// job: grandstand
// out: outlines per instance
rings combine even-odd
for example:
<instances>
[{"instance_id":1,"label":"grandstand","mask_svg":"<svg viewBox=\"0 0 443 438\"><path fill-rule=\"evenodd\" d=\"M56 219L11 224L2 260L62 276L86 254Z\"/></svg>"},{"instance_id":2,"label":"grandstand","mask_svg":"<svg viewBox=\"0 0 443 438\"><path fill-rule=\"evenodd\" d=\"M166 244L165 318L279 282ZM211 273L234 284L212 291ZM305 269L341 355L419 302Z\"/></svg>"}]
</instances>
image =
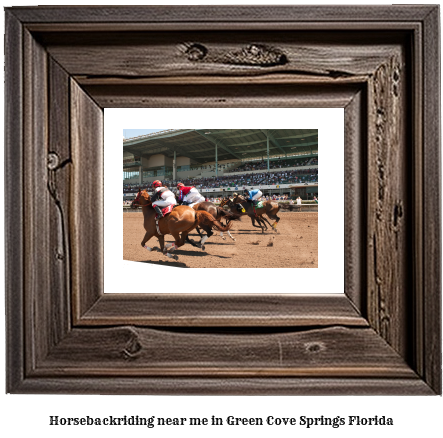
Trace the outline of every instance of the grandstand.
<instances>
[{"instance_id":1,"label":"grandstand","mask_svg":"<svg viewBox=\"0 0 443 438\"><path fill-rule=\"evenodd\" d=\"M139 187L149 188L151 182L158 179L173 187L180 181L198 188L204 196L222 196L245 187L260 188L265 195L293 195L297 186L304 187L296 193L303 193L306 199L312 199L314 195L318 196L318 129L286 129L276 130L254 129L171 129L137 137L123 140L123 192L124 200L129 200L134 197Z\"/></svg>"}]
</instances>

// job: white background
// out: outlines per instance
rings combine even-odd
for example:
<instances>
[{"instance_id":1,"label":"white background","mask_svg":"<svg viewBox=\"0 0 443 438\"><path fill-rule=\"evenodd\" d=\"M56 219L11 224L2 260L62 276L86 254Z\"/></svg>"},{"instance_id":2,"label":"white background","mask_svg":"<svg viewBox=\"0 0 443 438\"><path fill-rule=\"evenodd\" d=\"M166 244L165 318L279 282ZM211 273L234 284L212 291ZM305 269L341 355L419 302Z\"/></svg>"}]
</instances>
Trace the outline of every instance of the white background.
<instances>
[{"instance_id":1,"label":"white background","mask_svg":"<svg viewBox=\"0 0 443 438\"><path fill-rule=\"evenodd\" d=\"M33 436L49 438L90 437L104 436L111 438L131 434L132 438L149 436L166 437L175 435L207 438L209 434L214 437L239 437L250 436L268 438L270 434L277 434L281 437L322 437L326 436L355 437L372 437L376 434L383 438L418 436L440 436L443 431L441 420L443 406L442 397L258 397L242 397L142 396L74 396L52 395L0 395L0 433L4 436ZM150 429L140 428L56 428L47 426L49 415L72 416L90 415L95 416L113 415L120 416L124 414L146 416L209 416L213 414L222 417L233 415L248 417L273 415L288 416L309 415L315 417L323 414L331 417L353 415L371 416L376 414L394 417L395 427L377 427L339 428L323 427L310 429L283 427L191 428ZM305 0L299 4L356 4L358 1L316 2ZM0 394L4 389L4 359L0 363ZM0 328L4 331L4 300L0 300ZM32 1L11 1L3 6L33 5ZM0 355L5 358L4 335L0 335ZM243 0L241 4L272 3L258 0ZM388 4L391 2L366 0L364 4ZM296 1L279 0L278 4L297 4ZM96 0L94 4L111 4L114 2ZM3 196L3 175L0 175L0 189ZM4 265L0 264L1 275L4 285ZM44 4L61 4L62 2L45 1ZM149 4L146 2L134 1L130 4ZM3 244L4 235L0 232L0 243ZM1 213L1 225L4 220L3 209ZM0 26L4 26L4 20L0 20Z\"/></svg>"},{"instance_id":2,"label":"white background","mask_svg":"<svg viewBox=\"0 0 443 438\"><path fill-rule=\"evenodd\" d=\"M146 263L122 261L123 239L118 240L117 230L123 230L121 185L122 159L121 153L123 129L253 129L259 127L269 129L318 129L319 149L319 234L318 238L319 268L293 268L285 269L269 268L262 270L255 269L254 260L250 260L246 273L244 269L223 269L223 275L237 284L243 284L245 275L281 278L293 278L297 287L282 284L279 293L344 293L344 207L343 203L344 181L344 110L340 108L325 109L321 108L275 108L271 109L251 108L157 109L105 109L105 164L104 168L105 190L105 231L105 293L148 293L158 284L154 291L167 293L168 289L164 287L164 279L166 275L182 276L188 278L206 278L210 281L220 276L220 269L214 268L194 269L190 272L181 268L153 265ZM211 293L226 293L226 285L221 282L212 282ZM182 293L196 293L191 283L184 280ZM133 285L125 279L150 278L149 283ZM158 246L158 240L152 237L147 246ZM140 243L144 235L141 218ZM222 241L217 232L211 239ZM159 261L165 257L157 253ZM263 293L268 293L268 288L263 287ZM140 245L139 252L146 251ZM172 235L165 238L172 241ZM261 237L267 241L270 237Z\"/></svg>"}]
</instances>

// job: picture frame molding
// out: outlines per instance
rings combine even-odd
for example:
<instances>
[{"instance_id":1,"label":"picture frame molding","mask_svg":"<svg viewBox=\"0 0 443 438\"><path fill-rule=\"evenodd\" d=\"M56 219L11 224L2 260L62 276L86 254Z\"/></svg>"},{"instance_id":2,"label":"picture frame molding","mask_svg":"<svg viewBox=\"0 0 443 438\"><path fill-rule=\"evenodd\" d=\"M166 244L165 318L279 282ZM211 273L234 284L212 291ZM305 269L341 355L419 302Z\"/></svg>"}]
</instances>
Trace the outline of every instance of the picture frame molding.
<instances>
[{"instance_id":1,"label":"picture frame molding","mask_svg":"<svg viewBox=\"0 0 443 438\"><path fill-rule=\"evenodd\" d=\"M7 350L7 393L269 394L441 394L441 237L439 7L435 6L309 7L157 7L44 7L6 8L5 133L5 200ZM239 107L248 102L249 106L345 107L345 294L305 295L159 295L103 294L103 218L97 206L103 195L103 107ZM248 56L261 34L259 50L284 52L287 62L269 67ZM207 47L210 58L194 62L183 48L194 41ZM346 62L339 47L351 33L353 37ZM288 31L295 31L299 39L288 39ZM307 52L310 63L296 56ZM238 53L247 55L239 62Z\"/></svg>"}]
</instances>

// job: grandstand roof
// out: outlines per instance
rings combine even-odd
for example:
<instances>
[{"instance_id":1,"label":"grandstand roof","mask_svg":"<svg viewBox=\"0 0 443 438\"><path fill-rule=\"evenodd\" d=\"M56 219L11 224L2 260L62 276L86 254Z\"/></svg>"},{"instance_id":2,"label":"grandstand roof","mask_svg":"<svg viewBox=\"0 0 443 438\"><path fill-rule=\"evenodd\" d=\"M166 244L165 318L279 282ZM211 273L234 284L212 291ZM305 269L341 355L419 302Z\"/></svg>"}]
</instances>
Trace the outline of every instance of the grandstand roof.
<instances>
[{"instance_id":1,"label":"grandstand roof","mask_svg":"<svg viewBox=\"0 0 443 438\"><path fill-rule=\"evenodd\" d=\"M181 129L171 130L173 129L123 140L123 150L138 156L148 156L156 154L162 154L172 158L175 150L177 156L189 157L196 162L202 164L215 161L215 145L217 144L218 160L241 160L260 157L267 155L267 136L269 136L269 155L278 155L309 152L318 148L318 129L312 129Z\"/></svg>"}]
</instances>

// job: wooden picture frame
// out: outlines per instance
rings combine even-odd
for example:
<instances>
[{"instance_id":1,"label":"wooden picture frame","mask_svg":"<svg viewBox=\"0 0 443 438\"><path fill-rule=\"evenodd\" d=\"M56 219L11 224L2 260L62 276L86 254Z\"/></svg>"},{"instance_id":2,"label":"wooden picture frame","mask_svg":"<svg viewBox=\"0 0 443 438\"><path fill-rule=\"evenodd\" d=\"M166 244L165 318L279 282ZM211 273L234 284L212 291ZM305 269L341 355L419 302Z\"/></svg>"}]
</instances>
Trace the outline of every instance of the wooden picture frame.
<instances>
[{"instance_id":1,"label":"wooden picture frame","mask_svg":"<svg viewBox=\"0 0 443 438\"><path fill-rule=\"evenodd\" d=\"M5 139L7 354L7 393L268 394L441 394L440 173L440 133L439 6L155 7L17 7L6 8ZM345 294L319 295L143 295L103 294L103 216L99 206L103 196L103 107L175 107L345 107Z\"/></svg>"}]
</instances>

